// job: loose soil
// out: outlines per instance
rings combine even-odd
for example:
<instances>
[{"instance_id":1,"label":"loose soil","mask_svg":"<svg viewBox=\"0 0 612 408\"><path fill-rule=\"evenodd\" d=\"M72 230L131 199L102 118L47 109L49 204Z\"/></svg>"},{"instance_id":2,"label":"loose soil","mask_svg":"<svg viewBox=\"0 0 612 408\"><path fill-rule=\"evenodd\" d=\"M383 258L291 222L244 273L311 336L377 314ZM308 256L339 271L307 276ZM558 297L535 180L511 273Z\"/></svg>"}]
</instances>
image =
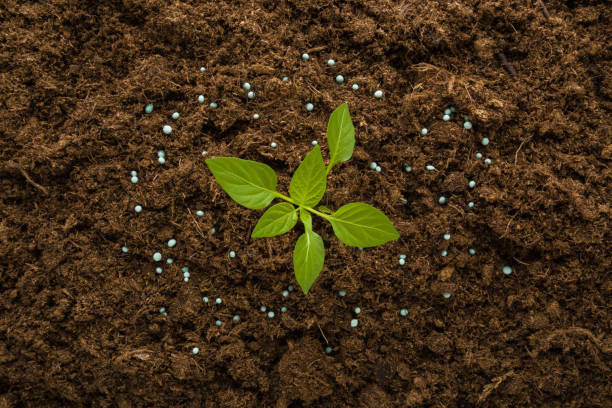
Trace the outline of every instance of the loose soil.
<instances>
[{"instance_id":1,"label":"loose soil","mask_svg":"<svg viewBox=\"0 0 612 408\"><path fill-rule=\"evenodd\" d=\"M441 1L148 1L5 0L0 9L0 407L612 407L611 261L612 111L611 13L610 2L489 0ZM294 280L290 255L301 227L280 238L253 240L249 235L262 211L247 210L233 202L212 178L201 157L232 156L265 162L278 171L280 188L286 192L291 175L316 138L324 148L327 117L343 100L349 103L358 139L353 159L333 169L323 203L333 209L352 201L366 201L388 214L401 234L399 241L361 251L342 245L324 222L314 222L326 245L326 265L308 297L296 290L286 300L280 293ZM151 256L156 250L176 260L157 276ZM248 101L240 84L250 81L257 98ZM362 308L357 329L349 326L356 305ZM456 106L450 122L441 121L443 109ZM258 310L262 304L277 312L272 320ZM192 280L183 283L180 267L189 266ZM224 300L221 306L202 302L203 295ZM166 165L157 164L158 149L167 151ZM463 128L464 114L475 124L470 132ZM372 160L382 165L380 174L367 168ZM169 137L160 131L166 123L176 128ZM130 183L130 170L138 170L139 184ZM477 151L493 161L489 166L474 156ZM142 112L147 102L156 105L152 115ZM347 79L342 87L333 81L338 73ZM170 250L165 244L173 236L179 244ZM500 271L507 263L514 271L508 277ZM407 254L405 266L397 265L400 253ZM446 206L436 203L441 194L449 198ZM376 89L384 90L383 99L372 98ZM197 104L198 94L206 95L207 104ZM230 321L237 312L243 321Z\"/></svg>"}]
</instances>

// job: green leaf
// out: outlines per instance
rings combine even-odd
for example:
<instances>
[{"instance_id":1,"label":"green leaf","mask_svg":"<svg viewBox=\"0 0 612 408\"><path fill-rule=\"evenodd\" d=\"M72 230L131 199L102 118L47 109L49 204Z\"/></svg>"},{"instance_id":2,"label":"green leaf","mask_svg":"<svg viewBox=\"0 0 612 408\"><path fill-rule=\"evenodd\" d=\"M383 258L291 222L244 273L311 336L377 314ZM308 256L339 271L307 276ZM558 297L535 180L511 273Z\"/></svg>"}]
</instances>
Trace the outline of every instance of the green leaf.
<instances>
[{"instance_id":1,"label":"green leaf","mask_svg":"<svg viewBox=\"0 0 612 408\"><path fill-rule=\"evenodd\" d=\"M251 236L252 238L271 237L286 233L294 227L298 220L297 209L289 203L279 203L269 208L262 216L259 220L254 229Z\"/></svg>"},{"instance_id":2,"label":"green leaf","mask_svg":"<svg viewBox=\"0 0 612 408\"><path fill-rule=\"evenodd\" d=\"M333 212L333 211L325 206L322 205L318 207L318 209L319 211L324 213L327 214L332 214Z\"/></svg>"},{"instance_id":3,"label":"green leaf","mask_svg":"<svg viewBox=\"0 0 612 408\"><path fill-rule=\"evenodd\" d=\"M358 202L345 205L326 218L331 222L335 234L341 241L350 246L360 247L365 248L380 245L389 241L399 238L399 234L385 214L368 204Z\"/></svg>"},{"instance_id":4,"label":"green leaf","mask_svg":"<svg viewBox=\"0 0 612 408\"><path fill-rule=\"evenodd\" d=\"M305 295L307 294L316 279L320 273L324 263L325 253L323 240L318 234L310 229L306 229L305 233L299 237L294 250L293 257L294 271L297 281Z\"/></svg>"},{"instance_id":5,"label":"green leaf","mask_svg":"<svg viewBox=\"0 0 612 408\"><path fill-rule=\"evenodd\" d=\"M321 153L320 146L316 145L312 150L304 159L302 163L297 168L291 180L289 190L290 196L300 205L311 207L317 204L324 195L326 187L326 170Z\"/></svg>"},{"instance_id":6,"label":"green leaf","mask_svg":"<svg viewBox=\"0 0 612 408\"><path fill-rule=\"evenodd\" d=\"M330 160L328 170L329 171L333 165L339 162L349 160L352 155L355 143L354 128L349 112L347 103L345 102L336 109L332 114L328 122L327 133L328 143L330 154Z\"/></svg>"},{"instance_id":7,"label":"green leaf","mask_svg":"<svg viewBox=\"0 0 612 408\"><path fill-rule=\"evenodd\" d=\"M230 157L221 157L206 160L207 165L220 185L230 196L235 201L239 204L251 209L261 209L267 207L275 197L277 178L273 169L265 164L253 161Z\"/></svg>"}]
</instances>

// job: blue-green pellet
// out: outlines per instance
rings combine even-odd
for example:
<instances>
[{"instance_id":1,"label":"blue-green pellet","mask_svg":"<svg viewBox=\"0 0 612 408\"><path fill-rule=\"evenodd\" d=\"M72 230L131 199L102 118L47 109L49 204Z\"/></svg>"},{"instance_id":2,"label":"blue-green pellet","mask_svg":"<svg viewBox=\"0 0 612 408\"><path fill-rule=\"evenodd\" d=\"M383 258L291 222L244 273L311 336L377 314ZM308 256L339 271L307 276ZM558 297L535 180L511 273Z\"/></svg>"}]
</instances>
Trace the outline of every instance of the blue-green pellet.
<instances>
[{"instance_id":1,"label":"blue-green pellet","mask_svg":"<svg viewBox=\"0 0 612 408\"><path fill-rule=\"evenodd\" d=\"M172 115L172 119L177 120L180 116L179 112L174 112Z\"/></svg>"},{"instance_id":2,"label":"blue-green pellet","mask_svg":"<svg viewBox=\"0 0 612 408\"><path fill-rule=\"evenodd\" d=\"M504 266L502 269L503 273L506 275L510 275L512 272L512 268L509 266Z\"/></svg>"},{"instance_id":3,"label":"blue-green pellet","mask_svg":"<svg viewBox=\"0 0 612 408\"><path fill-rule=\"evenodd\" d=\"M463 125L466 130L468 130L472 129L472 123L469 121L465 121Z\"/></svg>"},{"instance_id":4,"label":"blue-green pellet","mask_svg":"<svg viewBox=\"0 0 612 408\"><path fill-rule=\"evenodd\" d=\"M382 168L379 166L378 165L375 169L375 171L380 172L381 172Z\"/></svg>"},{"instance_id":5,"label":"blue-green pellet","mask_svg":"<svg viewBox=\"0 0 612 408\"><path fill-rule=\"evenodd\" d=\"M329 59L327 62L328 66L333 66L335 65L335 61L333 59Z\"/></svg>"},{"instance_id":6,"label":"blue-green pellet","mask_svg":"<svg viewBox=\"0 0 612 408\"><path fill-rule=\"evenodd\" d=\"M239 322L240 320L240 316L238 315L234 315L233 317L233 321L235 322Z\"/></svg>"},{"instance_id":7,"label":"blue-green pellet","mask_svg":"<svg viewBox=\"0 0 612 408\"><path fill-rule=\"evenodd\" d=\"M205 72L206 68L203 66L201 67L200 68L200 72Z\"/></svg>"},{"instance_id":8,"label":"blue-green pellet","mask_svg":"<svg viewBox=\"0 0 612 408\"><path fill-rule=\"evenodd\" d=\"M139 179L137 176L132 176L131 178L131 182L135 184L136 183L138 183Z\"/></svg>"},{"instance_id":9,"label":"blue-green pellet","mask_svg":"<svg viewBox=\"0 0 612 408\"><path fill-rule=\"evenodd\" d=\"M354 310L355 315L356 314L360 314L361 313L361 309L360 307L356 307Z\"/></svg>"},{"instance_id":10,"label":"blue-green pellet","mask_svg":"<svg viewBox=\"0 0 612 408\"><path fill-rule=\"evenodd\" d=\"M294 289L295 288L291 285L289 285L287 289L290 291L288 292L292 292Z\"/></svg>"},{"instance_id":11,"label":"blue-green pellet","mask_svg":"<svg viewBox=\"0 0 612 408\"><path fill-rule=\"evenodd\" d=\"M142 210L142 206L138 205L137 204L134 208L134 210L136 213L140 213Z\"/></svg>"},{"instance_id":12,"label":"blue-green pellet","mask_svg":"<svg viewBox=\"0 0 612 408\"><path fill-rule=\"evenodd\" d=\"M269 311L267 315L269 319L270 318L274 318L275 314L273 311Z\"/></svg>"},{"instance_id":13,"label":"blue-green pellet","mask_svg":"<svg viewBox=\"0 0 612 408\"><path fill-rule=\"evenodd\" d=\"M344 82L344 77L341 75L337 75L335 79L335 81L339 84L343 84Z\"/></svg>"},{"instance_id":14,"label":"blue-green pellet","mask_svg":"<svg viewBox=\"0 0 612 408\"><path fill-rule=\"evenodd\" d=\"M204 95L199 95L198 98L198 102L202 104L205 102L205 98Z\"/></svg>"},{"instance_id":15,"label":"blue-green pellet","mask_svg":"<svg viewBox=\"0 0 612 408\"><path fill-rule=\"evenodd\" d=\"M289 81L289 78L287 76L283 76L285 77L282 77L282 81L287 82Z\"/></svg>"},{"instance_id":16,"label":"blue-green pellet","mask_svg":"<svg viewBox=\"0 0 612 408\"><path fill-rule=\"evenodd\" d=\"M443 292L443 296L446 300L447 299L451 297L451 294L447 292L445 292L444 294Z\"/></svg>"},{"instance_id":17,"label":"blue-green pellet","mask_svg":"<svg viewBox=\"0 0 612 408\"><path fill-rule=\"evenodd\" d=\"M166 308L164 307L160 307L159 309L159 313L162 314L166 312Z\"/></svg>"},{"instance_id":18,"label":"blue-green pellet","mask_svg":"<svg viewBox=\"0 0 612 408\"><path fill-rule=\"evenodd\" d=\"M189 277L184 277L184 282L188 282L189 281Z\"/></svg>"},{"instance_id":19,"label":"blue-green pellet","mask_svg":"<svg viewBox=\"0 0 612 408\"><path fill-rule=\"evenodd\" d=\"M253 115L253 119L256 120L258 120L260 117L260 115L256 113Z\"/></svg>"},{"instance_id":20,"label":"blue-green pellet","mask_svg":"<svg viewBox=\"0 0 612 408\"><path fill-rule=\"evenodd\" d=\"M326 354L331 354L333 352L333 348L329 346L328 345L325 349Z\"/></svg>"},{"instance_id":21,"label":"blue-green pellet","mask_svg":"<svg viewBox=\"0 0 612 408\"><path fill-rule=\"evenodd\" d=\"M357 319L352 319L350 323L350 326L354 328L358 326L358 322L359 323Z\"/></svg>"},{"instance_id":22,"label":"blue-green pellet","mask_svg":"<svg viewBox=\"0 0 612 408\"><path fill-rule=\"evenodd\" d=\"M282 293L283 298L284 297L287 297L289 295L289 291L288 290L284 290Z\"/></svg>"},{"instance_id":23,"label":"blue-green pellet","mask_svg":"<svg viewBox=\"0 0 612 408\"><path fill-rule=\"evenodd\" d=\"M194 355L199 353L199 349L198 347L194 347L192 350L192 352Z\"/></svg>"},{"instance_id":24,"label":"blue-green pellet","mask_svg":"<svg viewBox=\"0 0 612 408\"><path fill-rule=\"evenodd\" d=\"M220 327L221 325L222 327L222 321L220 320L216 320L215 324Z\"/></svg>"},{"instance_id":25,"label":"blue-green pellet","mask_svg":"<svg viewBox=\"0 0 612 408\"><path fill-rule=\"evenodd\" d=\"M158 162L161 164L165 164L166 161L164 157L158 157Z\"/></svg>"},{"instance_id":26,"label":"blue-green pellet","mask_svg":"<svg viewBox=\"0 0 612 408\"><path fill-rule=\"evenodd\" d=\"M147 104L144 109L145 113L149 114L153 112L154 108L154 105L152 104Z\"/></svg>"},{"instance_id":27,"label":"blue-green pellet","mask_svg":"<svg viewBox=\"0 0 612 408\"><path fill-rule=\"evenodd\" d=\"M371 162L369 166L371 169L375 169L378 166L376 162Z\"/></svg>"},{"instance_id":28,"label":"blue-green pellet","mask_svg":"<svg viewBox=\"0 0 612 408\"><path fill-rule=\"evenodd\" d=\"M205 156L207 153L206 149L205 151L204 149L201 154L203 156Z\"/></svg>"},{"instance_id":29,"label":"blue-green pellet","mask_svg":"<svg viewBox=\"0 0 612 408\"><path fill-rule=\"evenodd\" d=\"M153 254L153 257L154 261L158 262L161 261L162 257L162 254L158 252L157 252Z\"/></svg>"},{"instance_id":30,"label":"blue-green pellet","mask_svg":"<svg viewBox=\"0 0 612 408\"><path fill-rule=\"evenodd\" d=\"M209 302L209 298L205 296L202 298L203 302L207 303Z\"/></svg>"},{"instance_id":31,"label":"blue-green pellet","mask_svg":"<svg viewBox=\"0 0 612 408\"><path fill-rule=\"evenodd\" d=\"M196 215L200 217L204 216L204 212L201 210L197 210L196 213Z\"/></svg>"},{"instance_id":32,"label":"blue-green pellet","mask_svg":"<svg viewBox=\"0 0 612 408\"><path fill-rule=\"evenodd\" d=\"M470 249L469 247L468 252L471 255L475 255L476 253L475 249L471 248Z\"/></svg>"},{"instance_id":33,"label":"blue-green pellet","mask_svg":"<svg viewBox=\"0 0 612 408\"><path fill-rule=\"evenodd\" d=\"M441 256L443 257L446 257L448 253L446 250L444 250L441 252Z\"/></svg>"},{"instance_id":34,"label":"blue-green pellet","mask_svg":"<svg viewBox=\"0 0 612 408\"><path fill-rule=\"evenodd\" d=\"M428 129L426 128L422 128L421 130L421 134L423 135L427 135L428 133Z\"/></svg>"},{"instance_id":35,"label":"blue-green pellet","mask_svg":"<svg viewBox=\"0 0 612 408\"><path fill-rule=\"evenodd\" d=\"M485 164L490 165L491 163L491 159L489 158L487 158L484 160Z\"/></svg>"},{"instance_id":36,"label":"blue-green pellet","mask_svg":"<svg viewBox=\"0 0 612 408\"><path fill-rule=\"evenodd\" d=\"M275 142L273 142L269 145L273 148L276 148L277 147L277 143Z\"/></svg>"},{"instance_id":37,"label":"blue-green pellet","mask_svg":"<svg viewBox=\"0 0 612 408\"><path fill-rule=\"evenodd\" d=\"M310 58L308 53L303 53L301 57L302 57L302 59L306 61L306 60L310 60L308 59Z\"/></svg>"},{"instance_id":38,"label":"blue-green pellet","mask_svg":"<svg viewBox=\"0 0 612 408\"><path fill-rule=\"evenodd\" d=\"M121 250L122 250L123 253L128 253L129 251L128 247L126 246L122 246Z\"/></svg>"},{"instance_id":39,"label":"blue-green pellet","mask_svg":"<svg viewBox=\"0 0 612 408\"><path fill-rule=\"evenodd\" d=\"M406 172L410 172L412 171L412 167L410 166L406 166L405 169Z\"/></svg>"},{"instance_id":40,"label":"blue-green pellet","mask_svg":"<svg viewBox=\"0 0 612 408\"><path fill-rule=\"evenodd\" d=\"M375 90L374 97L378 99L382 98L383 94L382 90L377 90L376 92Z\"/></svg>"},{"instance_id":41,"label":"blue-green pellet","mask_svg":"<svg viewBox=\"0 0 612 408\"><path fill-rule=\"evenodd\" d=\"M175 246L177 242L175 239L170 239L167 244L169 248L170 247L171 248Z\"/></svg>"},{"instance_id":42,"label":"blue-green pellet","mask_svg":"<svg viewBox=\"0 0 612 408\"><path fill-rule=\"evenodd\" d=\"M444 196L440 196L438 200L439 204L443 204L442 205L446 203L446 198Z\"/></svg>"},{"instance_id":43,"label":"blue-green pellet","mask_svg":"<svg viewBox=\"0 0 612 408\"><path fill-rule=\"evenodd\" d=\"M212 235L214 235L216 231L216 230L214 227L210 229L211 236Z\"/></svg>"},{"instance_id":44,"label":"blue-green pellet","mask_svg":"<svg viewBox=\"0 0 612 408\"><path fill-rule=\"evenodd\" d=\"M130 174L132 177L137 176L137 171L133 170L130 172Z\"/></svg>"},{"instance_id":45,"label":"blue-green pellet","mask_svg":"<svg viewBox=\"0 0 612 408\"><path fill-rule=\"evenodd\" d=\"M310 143L314 146L316 146L318 143L318 141L314 140Z\"/></svg>"},{"instance_id":46,"label":"blue-green pellet","mask_svg":"<svg viewBox=\"0 0 612 408\"><path fill-rule=\"evenodd\" d=\"M210 108L214 108L213 109L218 107L218 104L215 102L211 102L209 105Z\"/></svg>"},{"instance_id":47,"label":"blue-green pellet","mask_svg":"<svg viewBox=\"0 0 612 408\"><path fill-rule=\"evenodd\" d=\"M222 299L220 298L216 298L215 302L217 303L215 304L222 304Z\"/></svg>"},{"instance_id":48,"label":"blue-green pellet","mask_svg":"<svg viewBox=\"0 0 612 408\"><path fill-rule=\"evenodd\" d=\"M171 264L173 263L173 259L171 258L167 258L167 264Z\"/></svg>"},{"instance_id":49,"label":"blue-green pellet","mask_svg":"<svg viewBox=\"0 0 612 408\"><path fill-rule=\"evenodd\" d=\"M247 95L248 99L254 99L255 97L255 92L253 91L249 91Z\"/></svg>"},{"instance_id":50,"label":"blue-green pellet","mask_svg":"<svg viewBox=\"0 0 612 408\"><path fill-rule=\"evenodd\" d=\"M157 153L158 157L164 157L165 159L165 151L163 150L159 150Z\"/></svg>"},{"instance_id":51,"label":"blue-green pellet","mask_svg":"<svg viewBox=\"0 0 612 408\"><path fill-rule=\"evenodd\" d=\"M477 152L475 156L477 159L480 159L484 156L479 152Z\"/></svg>"},{"instance_id":52,"label":"blue-green pellet","mask_svg":"<svg viewBox=\"0 0 612 408\"><path fill-rule=\"evenodd\" d=\"M402 198L403 199L400 199L401 204L405 205L409 203L408 202L406 199Z\"/></svg>"},{"instance_id":53,"label":"blue-green pellet","mask_svg":"<svg viewBox=\"0 0 612 408\"><path fill-rule=\"evenodd\" d=\"M446 115L450 115L451 114L451 110L452 109L448 108L444 110L444 114Z\"/></svg>"},{"instance_id":54,"label":"blue-green pellet","mask_svg":"<svg viewBox=\"0 0 612 408\"><path fill-rule=\"evenodd\" d=\"M400 311L400 315L404 317L406 317L408 314L408 310L404 308L403 307Z\"/></svg>"},{"instance_id":55,"label":"blue-green pellet","mask_svg":"<svg viewBox=\"0 0 612 408\"><path fill-rule=\"evenodd\" d=\"M444 116L443 114L442 120L444 121L448 121L450 120L450 116L446 114Z\"/></svg>"},{"instance_id":56,"label":"blue-green pellet","mask_svg":"<svg viewBox=\"0 0 612 408\"><path fill-rule=\"evenodd\" d=\"M235 250L234 252L233 250L229 252L230 259L231 258L235 258L236 255Z\"/></svg>"},{"instance_id":57,"label":"blue-green pellet","mask_svg":"<svg viewBox=\"0 0 612 408\"><path fill-rule=\"evenodd\" d=\"M363 248L362 247L358 247L358 248L359 251L363 251Z\"/></svg>"},{"instance_id":58,"label":"blue-green pellet","mask_svg":"<svg viewBox=\"0 0 612 408\"><path fill-rule=\"evenodd\" d=\"M426 170L431 171L432 171L436 170L434 166L432 165L426 165Z\"/></svg>"},{"instance_id":59,"label":"blue-green pellet","mask_svg":"<svg viewBox=\"0 0 612 408\"><path fill-rule=\"evenodd\" d=\"M267 307L265 306L261 306L260 309L261 312L265 312L267 311Z\"/></svg>"},{"instance_id":60,"label":"blue-green pellet","mask_svg":"<svg viewBox=\"0 0 612 408\"><path fill-rule=\"evenodd\" d=\"M453 106L451 106L450 109L450 111L454 113L456 110L457 109Z\"/></svg>"},{"instance_id":61,"label":"blue-green pellet","mask_svg":"<svg viewBox=\"0 0 612 408\"><path fill-rule=\"evenodd\" d=\"M359 85L357 84L353 84L352 87L353 90L356 91L359 89Z\"/></svg>"},{"instance_id":62,"label":"blue-green pellet","mask_svg":"<svg viewBox=\"0 0 612 408\"><path fill-rule=\"evenodd\" d=\"M474 202L470 201L469 203L468 201L468 206L469 208L473 208L474 206Z\"/></svg>"},{"instance_id":63,"label":"blue-green pellet","mask_svg":"<svg viewBox=\"0 0 612 408\"><path fill-rule=\"evenodd\" d=\"M401 259L406 259L407 257L408 256L404 254L400 254L399 257Z\"/></svg>"},{"instance_id":64,"label":"blue-green pellet","mask_svg":"<svg viewBox=\"0 0 612 408\"><path fill-rule=\"evenodd\" d=\"M163 129L163 133L167 135L171 133L172 133L172 127L168 125L164 125L162 131Z\"/></svg>"},{"instance_id":65,"label":"blue-green pellet","mask_svg":"<svg viewBox=\"0 0 612 408\"><path fill-rule=\"evenodd\" d=\"M181 268L182 272L185 273L189 273L189 268L186 266L185 266Z\"/></svg>"},{"instance_id":66,"label":"blue-green pellet","mask_svg":"<svg viewBox=\"0 0 612 408\"><path fill-rule=\"evenodd\" d=\"M469 188L474 188L476 186L476 182L474 180L470 180L468 184Z\"/></svg>"},{"instance_id":67,"label":"blue-green pellet","mask_svg":"<svg viewBox=\"0 0 612 408\"><path fill-rule=\"evenodd\" d=\"M161 274L163 271L164 270L160 267L156 267L155 271L157 274Z\"/></svg>"},{"instance_id":68,"label":"blue-green pellet","mask_svg":"<svg viewBox=\"0 0 612 408\"><path fill-rule=\"evenodd\" d=\"M246 82L244 84L243 82L242 88L247 91L248 91L252 88L251 87L250 83Z\"/></svg>"},{"instance_id":69,"label":"blue-green pellet","mask_svg":"<svg viewBox=\"0 0 612 408\"><path fill-rule=\"evenodd\" d=\"M284 313L287 311L287 307L283 306L282 308L281 306L281 312Z\"/></svg>"},{"instance_id":70,"label":"blue-green pellet","mask_svg":"<svg viewBox=\"0 0 612 408\"><path fill-rule=\"evenodd\" d=\"M443 237L444 239L445 240L450 240L451 236L451 235L447 233L446 234L445 233Z\"/></svg>"},{"instance_id":71,"label":"blue-green pellet","mask_svg":"<svg viewBox=\"0 0 612 408\"><path fill-rule=\"evenodd\" d=\"M342 290L341 289L338 293L339 296L342 297L346 296L346 291Z\"/></svg>"},{"instance_id":72,"label":"blue-green pellet","mask_svg":"<svg viewBox=\"0 0 612 408\"><path fill-rule=\"evenodd\" d=\"M398 262L400 263L398 264L402 266L405 265L405 260L404 258L400 258Z\"/></svg>"},{"instance_id":73,"label":"blue-green pellet","mask_svg":"<svg viewBox=\"0 0 612 408\"><path fill-rule=\"evenodd\" d=\"M305 106L307 111L309 111L309 112L313 110L314 109L314 105L311 103L307 103Z\"/></svg>"},{"instance_id":74,"label":"blue-green pellet","mask_svg":"<svg viewBox=\"0 0 612 408\"><path fill-rule=\"evenodd\" d=\"M483 137L481 140L481 143L483 146L487 146L489 143L489 139L487 137Z\"/></svg>"}]
</instances>

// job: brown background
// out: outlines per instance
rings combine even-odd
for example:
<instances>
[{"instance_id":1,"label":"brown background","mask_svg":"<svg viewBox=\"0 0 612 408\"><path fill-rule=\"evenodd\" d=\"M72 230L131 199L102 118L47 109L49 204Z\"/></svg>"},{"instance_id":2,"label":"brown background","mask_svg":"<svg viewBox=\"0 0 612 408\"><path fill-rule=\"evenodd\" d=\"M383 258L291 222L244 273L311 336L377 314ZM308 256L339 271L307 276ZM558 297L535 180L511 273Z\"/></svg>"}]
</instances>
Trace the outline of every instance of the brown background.
<instances>
[{"instance_id":1,"label":"brown background","mask_svg":"<svg viewBox=\"0 0 612 408\"><path fill-rule=\"evenodd\" d=\"M545 1L550 19L536 1L204 1L143 0L105 1L4 1L0 10L0 407L507 407L612 407L610 215L612 140L610 125L612 86L610 3L597 1ZM214 182L201 156L233 156L265 162L277 170L281 190L286 191L292 173L316 139L324 146L328 114L343 101L349 102L358 140L353 159L333 169L323 203L333 209L352 201L366 201L388 214L402 235L398 241L362 252L342 245L321 220L314 221L328 251L324 270L307 297L296 291L284 300L280 292L293 283L291 253L301 227L282 237L252 241L249 234L261 213L237 206ZM153 252L160 250L177 261L159 276L154 273ZM348 327L354 306L362 307L358 329ZM250 102L239 85L248 79L257 97ZM458 109L449 123L441 121L442 111L451 104ZM201 296L223 297L222 306L203 304ZM273 320L258 311L263 304L278 313ZM462 115L469 115L475 129L463 130ZM164 148L167 164L157 164L156 150ZM184 284L180 267L189 266L192 278ZM372 159L384 168L380 174L366 168ZM493 160L489 167L474 157L477 151ZM131 185L129 171L137 169L141 182ZM348 82L340 87L332 79L341 72ZM165 123L176 129L169 137L160 131ZM142 113L145 103L156 104L152 115ZM509 277L500 272L506 263L515 269ZM406 266L398 266L398 254L407 253ZM171 236L179 241L174 249L164 246ZM446 206L436 204L440 194L449 198ZM372 98L377 88L385 91L382 100ZM505 68L498 54L503 53L512 68ZM313 102L316 110L306 113L304 103ZM205 94L207 104L197 104L197 94ZM487 148L479 144L484 135L492 141ZM236 312L243 318L240 324L230 322ZM182 116L177 122L169 118L176 109ZM145 207L140 215L132 210L136 203ZM402 306L410 311L406 318L398 316ZM299 57L305 51L312 56L308 63ZM438 171L424 171L432 163Z\"/></svg>"}]
</instances>

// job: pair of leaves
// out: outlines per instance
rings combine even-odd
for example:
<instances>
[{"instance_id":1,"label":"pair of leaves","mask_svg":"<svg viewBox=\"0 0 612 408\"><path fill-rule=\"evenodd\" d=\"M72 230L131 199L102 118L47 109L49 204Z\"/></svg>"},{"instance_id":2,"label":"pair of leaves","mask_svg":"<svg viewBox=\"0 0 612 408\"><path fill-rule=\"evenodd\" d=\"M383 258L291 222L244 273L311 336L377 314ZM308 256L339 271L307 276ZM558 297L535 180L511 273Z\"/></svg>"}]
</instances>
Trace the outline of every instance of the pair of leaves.
<instances>
[{"instance_id":1,"label":"pair of leaves","mask_svg":"<svg viewBox=\"0 0 612 408\"><path fill-rule=\"evenodd\" d=\"M327 134L330 153L330 161L326 169L319 145L315 146L296 170L292 178L289 188L290 198L284 196L276 191L277 178L272 168L262 163L234 158L218 158L208 159L206 163L221 187L239 204L252 209L261 209L267 207L276 196L289 201L272 206L262 216L252 232L253 238L277 236L286 233L296 225L299 216L305 228L305 232L298 238L293 255L294 270L297 280L303 291L307 293L323 267L325 255L323 241L320 235L312 230L312 218L310 212L321 201L326 189L326 178L333 165L339 162L349 160L353 153L355 141L353 125L346 102L333 112L328 123ZM336 236L347 245L361 247L371 247L399 238L399 235L387 217L377 209L365 203L352 203L343 206L334 212L323 206L319 206L320 215L331 223Z\"/></svg>"}]
</instances>

